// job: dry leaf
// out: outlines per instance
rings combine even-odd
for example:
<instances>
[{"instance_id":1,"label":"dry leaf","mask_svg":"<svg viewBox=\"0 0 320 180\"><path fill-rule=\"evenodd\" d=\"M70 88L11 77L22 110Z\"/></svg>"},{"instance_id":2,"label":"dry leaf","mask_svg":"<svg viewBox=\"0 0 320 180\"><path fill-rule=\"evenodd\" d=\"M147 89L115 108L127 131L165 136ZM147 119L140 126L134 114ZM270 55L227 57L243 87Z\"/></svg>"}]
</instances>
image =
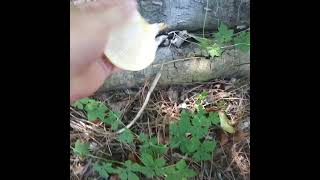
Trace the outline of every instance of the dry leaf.
<instances>
[{"instance_id":1,"label":"dry leaf","mask_svg":"<svg viewBox=\"0 0 320 180\"><path fill-rule=\"evenodd\" d=\"M223 131L220 131L220 142L221 146L223 146L228 143L229 139L228 135Z\"/></svg>"},{"instance_id":2,"label":"dry leaf","mask_svg":"<svg viewBox=\"0 0 320 180\"><path fill-rule=\"evenodd\" d=\"M233 141L236 143L242 141L246 139L248 135L248 133L244 133L243 131L239 131L235 133L233 137Z\"/></svg>"},{"instance_id":3,"label":"dry leaf","mask_svg":"<svg viewBox=\"0 0 320 180\"><path fill-rule=\"evenodd\" d=\"M92 123L97 124L101 123L101 120L97 119L93 121L92 122Z\"/></svg>"},{"instance_id":4,"label":"dry leaf","mask_svg":"<svg viewBox=\"0 0 320 180\"><path fill-rule=\"evenodd\" d=\"M109 179L110 180L120 180L119 175L117 174L112 174Z\"/></svg>"},{"instance_id":5,"label":"dry leaf","mask_svg":"<svg viewBox=\"0 0 320 180\"><path fill-rule=\"evenodd\" d=\"M79 174L83 171L84 166L81 165L81 163L78 163L72 166L73 173L76 175Z\"/></svg>"},{"instance_id":6,"label":"dry leaf","mask_svg":"<svg viewBox=\"0 0 320 180\"><path fill-rule=\"evenodd\" d=\"M139 163L140 161L137 155L131 152L128 154L128 160L131 160L133 162Z\"/></svg>"},{"instance_id":7,"label":"dry leaf","mask_svg":"<svg viewBox=\"0 0 320 180\"><path fill-rule=\"evenodd\" d=\"M220 110L216 107L208 107L210 108L206 108L206 112L216 112Z\"/></svg>"}]
</instances>

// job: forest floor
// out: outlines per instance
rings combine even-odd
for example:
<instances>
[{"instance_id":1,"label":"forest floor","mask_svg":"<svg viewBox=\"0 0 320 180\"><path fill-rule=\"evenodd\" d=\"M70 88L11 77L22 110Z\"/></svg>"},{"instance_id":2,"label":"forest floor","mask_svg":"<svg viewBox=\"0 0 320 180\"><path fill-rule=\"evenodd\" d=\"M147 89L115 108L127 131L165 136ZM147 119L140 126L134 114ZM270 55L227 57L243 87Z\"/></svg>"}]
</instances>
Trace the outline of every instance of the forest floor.
<instances>
[{"instance_id":1,"label":"forest floor","mask_svg":"<svg viewBox=\"0 0 320 180\"><path fill-rule=\"evenodd\" d=\"M102 179L94 168L94 164L98 161L105 159L115 162L124 162L127 160L138 163L140 162L141 148L141 143L135 138L142 132L149 137L156 137L157 143L169 148L163 156L167 164L171 165L183 158L187 163L189 168L197 173L196 177L189 178L202 180L207 179L227 180L242 179L250 179L250 82L234 79L228 80L213 80L208 82L184 85L166 87L164 88L156 87L151 94L150 99L137 121L130 127L135 139L132 143L125 143L119 142L118 135L112 132L110 128L101 121L88 121L87 115L86 111L78 109L74 107L70 106L70 138L71 146L70 167L71 179ZM217 142L211 154L210 160L197 161L178 150L170 147L170 125L180 120L182 109L191 112L196 112L196 107L198 103L207 113L224 112L229 121L229 125L233 127L235 131L234 133L229 133L224 130L220 124L210 126L206 137ZM145 101L151 82L146 82L144 86L136 89L130 89L111 91L93 96L92 98L106 105L110 111L119 113L119 119L123 126L129 124L135 117ZM79 139L90 144L90 156L81 157L74 153L75 142ZM119 179L118 174L110 174L109 179ZM146 179L144 175L137 173L140 179ZM166 176L161 177L151 178L152 179L164 179ZM199 101L200 94L204 97Z\"/></svg>"}]
</instances>

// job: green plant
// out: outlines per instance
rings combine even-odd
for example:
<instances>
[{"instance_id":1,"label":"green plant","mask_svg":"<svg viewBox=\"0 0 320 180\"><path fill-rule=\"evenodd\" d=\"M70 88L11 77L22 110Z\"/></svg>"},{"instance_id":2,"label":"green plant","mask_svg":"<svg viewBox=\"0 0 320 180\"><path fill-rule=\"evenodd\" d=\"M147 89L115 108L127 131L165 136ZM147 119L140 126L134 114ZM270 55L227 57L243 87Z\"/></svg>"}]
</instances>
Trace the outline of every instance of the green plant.
<instances>
[{"instance_id":1,"label":"green plant","mask_svg":"<svg viewBox=\"0 0 320 180\"><path fill-rule=\"evenodd\" d=\"M204 100L205 100L209 93L206 91L204 91L202 92L196 96L196 100L197 99L195 103L195 109L199 110L202 109L202 104Z\"/></svg>"},{"instance_id":2,"label":"green plant","mask_svg":"<svg viewBox=\"0 0 320 180\"><path fill-rule=\"evenodd\" d=\"M214 39L210 39L196 36L192 35L191 36L199 42L201 48L205 49L209 54L212 57L219 57L223 51L224 48L229 47L235 46L235 47L244 52L248 52L250 48L250 32L244 31L234 34L234 30L233 29L229 29L224 23L221 23L218 28L218 32L214 33ZM222 46L233 41L233 45L224 47Z\"/></svg>"},{"instance_id":3,"label":"green plant","mask_svg":"<svg viewBox=\"0 0 320 180\"><path fill-rule=\"evenodd\" d=\"M233 34L234 32L233 30L228 28L224 23L221 23L219 27L218 26L218 31L219 32L215 33L215 37L219 44L226 43L230 42L232 39Z\"/></svg>"},{"instance_id":4,"label":"green plant","mask_svg":"<svg viewBox=\"0 0 320 180\"><path fill-rule=\"evenodd\" d=\"M146 177L151 178L155 176L162 176L165 174L164 167L166 163L165 159L163 157L156 159L154 159L151 155L146 153L142 153L141 157L141 161L143 165L141 169L141 173L145 175Z\"/></svg>"},{"instance_id":5,"label":"green plant","mask_svg":"<svg viewBox=\"0 0 320 180\"><path fill-rule=\"evenodd\" d=\"M181 160L175 164L166 166L165 167L166 163L163 157L161 158L155 159L149 154L145 153L141 155L141 159L142 165L138 164L139 163L134 163L128 160L123 163L117 163L121 166L114 167L112 163L104 162L103 161L97 162L93 165L94 169L98 172L101 177L108 178L112 174L118 174L121 180L139 180L138 172L144 175L149 178L160 177L165 177L166 180L178 179L181 180L187 180L187 178L193 177L197 175L196 172L188 168L185 160Z\"/></svg>"},{"instance_id":6,"label":"green plant","mask_svg":"<svg viewBox=\"0 0 320 180\"><path fill-rule=\"evenodd\" d=\"M133 163L129 160L128 160L124 162L123 167L119 167L113 168L111 163L101 162L96 162L94 165L94 169L99 173L101 177L108 178L109 176L109 174L118 174L121 180L139 180L139 177L134 173L142 171L141 170L141 166L139 164L135 163Z\"/></svg>"},{"instance_id":7,"label":"green plant","mask_svg":"<svg viewBox=\"0 0 320 180\"><path fill-rule=\"evenodd\" d=\"M75 143L75 147L73 148L73 152L77 155L81 157L85 157L86 156L90 153L89 151L89 147L90 147L89 143L86 143L82 142L79 138Z\"/></svg>"},{"instance_id":8,"label":"green plant","mask_svg":"<svg viewBox=\"0 0 320 180\"><path fill-rule=\"evenodd\" d=\"M124 143L126 143L131 144L133 141L133 137L134 139L132 132L128 129L126 128L122 134L118 137L119 142Z\"/></svg>"},{"instance_id":9,"label":"green plant","mask_svg":"<svg viewBox=\"0 0 320 180\"><path fill-rule=\"evenodd\" d=\"M97 161L92 165L101 177L108 178L112 174L117 174L121 180L138 180L139 176L143 176L154 179L160 177L167 180L179 179L186 180L197 175L195 171L189 168L185 160L181 159L174 164L167 163L164 157L169 148L179 151L186 155L194 161L210 160L216 147L216 140L208 140L207 136L211 126L220 124L221 127L228 132L232 132L232 126L230 126L226 115L219 112L211 112L207 113L203 106L203 102L209 94L206 90L197 95L195 104L196 108L195 112L183 111L181 112L179 120L169 126L169 131L170 139L168 145L160 144L155 136L150 137L143 133L136 137L130 129L126 129L116 138L119 142L128 144L139 143L140 163L135 163L129 160L121 162L105 159L101 161ZM109 124L113 130L118 129L119 115L111 111L101 102L89 98L85 98L76 102L73 106L79 109L86 111L89 120L95 119L92 117L97 117L106 124ZM89 156L90 154L89 144L81 141L77 140L73 149L74 153L82 157Z\"/></svg>"},{"instance_id":10,"label":"green plant","mask_svg":"<svg viewBox=\"0 0 320 180\"><path fill-rule=\"evenodd\" d=\"M212 141L206 140L197 148L197 151L193 154L192 158L196 161L209 160L211 159L211 155L212 151L216 148L216 144L215 140Z\"/></svg>"},{"instance_id":11,"label":"green plant","mask_svg":"<svg viewBox=\"0 0 320 180\"><path fill-rule=\"evenodd\" d=\"M156 157L160 155L162 155L166 153L168 148L164 145L157 142L157 138L155 137L148 138L144 133L141 133L139 136L139 140L144 144L140 145L140 152L143 153L151 154L153 156L151 157Z\"/></svg>"},{"instance_id":12,"label":"green plant","mask_svg":"<svg viewBox=\"0 0 320 180\"><path fill-rule=\"evenodd\" d=\"M90 121L94 121L98 119L105 123L105 124L110 125L112 130L117 130L120 123L119 117L120 117L119 113L114 112L109 110L105 104L99 101L89 98L84 98L75 102L72 106L85 111L88 119Z\"/></svg>"},{"instance_id":13,"label":"green plant","mask_svg":"<svg viewBox=\"0 0 320 180\"><path fill-rule=\"evenodd\" d=\"M215 113L212 112L211 111L207 117L204 110L200 109L198 113L193 114L193 115L186 111L182 111L180 119L177 123L170 125L170 137L171 135L170 146L173 148L180 148L181 152L189 155L193 155L197 158L194 160L201 160L204 158L198 158L205 156L204 153L213 153L215 146L210 149L206 148L204 152L201 148L211 145L207 140L203 141L204 137L208 134L209 128L212 124L216 124L216 117Z\"/></svg>"},{"instance_id":14,"label":"green plant","mask_svg":"<svg viewBox=\"0 0 320 180\"><path fill-rule=\"evenodd\" d=\"M196 176L197 174L196 172L190 169L189 170L186 163L183 159L181 160L174 165L176 166L170 166L165 168L165 171L167 175L166 180L187 180L187 178L190 178Z\"/></svg>"},{"instance_id":15,"label":"green plant","mask_svg":"<svg viewBox=\"0 0 320 180\"><path fill-rule=\"evenodd\" d=\"M250 32L245 32L243 31L239 33L239 35L234 38L234 42L241 51L246 52L250 49Z\"/></svg>"}]
</instances>

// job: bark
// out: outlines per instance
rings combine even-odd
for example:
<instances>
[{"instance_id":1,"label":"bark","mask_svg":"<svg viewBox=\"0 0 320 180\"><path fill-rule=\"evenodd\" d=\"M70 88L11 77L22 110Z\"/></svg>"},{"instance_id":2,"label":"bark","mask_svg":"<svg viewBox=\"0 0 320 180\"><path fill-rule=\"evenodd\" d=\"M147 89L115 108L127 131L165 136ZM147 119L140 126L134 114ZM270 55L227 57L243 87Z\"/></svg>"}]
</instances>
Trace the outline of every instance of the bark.
<instances>
[{"instance_id":1,"label":"bark","mask_svg":"<svg viewBox=\"0 0 320 180\"><path fill-rule=\"evenodd\" d=\"M203 27L206 10L207 9L207 13L205 29L210 30L216 30L220 22L225 22L229 27L234 27L238 25L250 25L250 0L144 0L139 0L139 11L148 21L152 23L159 22L163 22L169 25L169 30L182 30L195 31L202 30ZM208 9L207 6L207 1L208 1Z\"/></svg>"},{"instance_id":2,"label":"bark","mask_svg":"<svg viewBox=\"0 0 320 180\"><path fill-rule=\"evenodd\" d=\"M140 86L147 81L151 82L160 69L162 63L164 63L161 77L157 86L161 86L177 84L182 84L196 82L201 82L217 78L230 78L234 77L243 78L249 78L250 68L250 53L243 53L234 49L225 51L220 58L208 59L200 56L207 56L206 52L200 49L197 45L188 44L179 49L172 47L162 47L158 49L156 58L153 64L144 70L135 72L125 71L113 74L105 83L100 90L101 91L116 89L131 88ZM185 60L180 60L180 59L188 58Z\"/></svg>"}]
</instances>

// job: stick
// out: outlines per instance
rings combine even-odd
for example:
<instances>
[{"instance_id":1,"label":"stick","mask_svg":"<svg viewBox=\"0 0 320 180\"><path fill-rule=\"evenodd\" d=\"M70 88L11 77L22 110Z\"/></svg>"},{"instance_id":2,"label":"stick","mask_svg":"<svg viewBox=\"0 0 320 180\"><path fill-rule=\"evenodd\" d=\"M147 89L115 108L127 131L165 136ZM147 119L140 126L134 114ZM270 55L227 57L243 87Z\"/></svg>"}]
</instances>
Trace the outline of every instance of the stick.
<instances>
[{"instance_id":1,"label":"stick","mask_svg":"<svg viewBox=\"0 0 320 180\"><path fill-rule=\"evenodd\" d=\"M131 126L138 120L145 108L148 103L148 102L150 98L151 94L153 91L157 83L161 76L161 72L163 67L163 65L162 65L159 72L157 74L148 92L145 100L141 108L138 113L137 113L135 117L126 127L121 129L116 132L116 134L120 134L124 131L126 130L124 129L130 129Z\"/></svg>"}]
</instances>

